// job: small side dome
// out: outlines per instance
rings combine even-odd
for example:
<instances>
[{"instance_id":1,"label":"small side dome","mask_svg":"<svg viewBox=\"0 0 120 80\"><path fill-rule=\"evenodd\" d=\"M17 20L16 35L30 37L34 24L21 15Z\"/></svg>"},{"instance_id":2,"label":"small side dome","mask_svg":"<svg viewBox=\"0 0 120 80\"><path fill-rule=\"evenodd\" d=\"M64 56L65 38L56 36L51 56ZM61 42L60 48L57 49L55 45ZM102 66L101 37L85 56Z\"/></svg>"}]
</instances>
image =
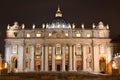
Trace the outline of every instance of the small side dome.
<instances>
[{"instance_id":1,"label":"small side dome","mask_svg":"<svg viewBox=\"0 0 120 80\"><path fill-rule=\"evenodd\" d=\"M104 29L104 25L102 21L101 20L98 24L98 29Z\"/></svg>"},{"instance_id":2,"label":"small side dome","mask_svg":"<svg viewBox=\"0 0 120 80\"><path fill-rule=\"evenodd\" d=\"M19 29L19 27L18 22L14 22L14 25L9 28L11 29Z\"/></svg>"}]
</instances>

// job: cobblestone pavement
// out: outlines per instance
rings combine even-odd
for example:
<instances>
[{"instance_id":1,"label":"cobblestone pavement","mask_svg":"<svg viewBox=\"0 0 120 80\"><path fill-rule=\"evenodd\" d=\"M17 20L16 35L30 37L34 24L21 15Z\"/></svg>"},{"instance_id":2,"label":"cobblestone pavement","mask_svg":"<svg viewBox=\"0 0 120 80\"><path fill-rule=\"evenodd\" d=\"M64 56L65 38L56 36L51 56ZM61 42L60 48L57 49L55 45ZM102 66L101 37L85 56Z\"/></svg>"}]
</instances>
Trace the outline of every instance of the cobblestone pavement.
<instances>
[{"instance_id":1,"label":"cobblestone pavement","mask_svg":"<svg viewBox=\"0 0 120 80\"><path fill-rule=\"evenodd\" d=\"M114 75L100 74L85 72L31 72L27 73L14 73L4 74L0 75L0 80L120 80L120 75Z\"/></svg>"}]
</instances>

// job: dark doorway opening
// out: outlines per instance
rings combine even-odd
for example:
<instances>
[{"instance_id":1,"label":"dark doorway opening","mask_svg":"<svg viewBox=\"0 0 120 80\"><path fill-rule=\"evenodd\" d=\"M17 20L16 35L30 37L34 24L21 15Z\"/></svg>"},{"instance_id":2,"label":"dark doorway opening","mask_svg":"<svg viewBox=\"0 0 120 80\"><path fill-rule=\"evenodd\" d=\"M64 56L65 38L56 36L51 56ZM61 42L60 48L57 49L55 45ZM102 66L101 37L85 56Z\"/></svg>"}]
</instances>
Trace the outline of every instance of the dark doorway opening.
<instances>
[{"instance_id":1,"label":"dark doorway opening","mask_svg":"<svg viewBox=\"0 0 120 80\"><path fill-rule=\"evenodd\" d=\"M52 69L52 65L49 65L49 71L53 70Z\"/></svg>"},{"instance_id":2,"label":"dark doorway opening","mask_svg":"<svg viewBox=\"0 0 120 80\"><path fill-rule=\"evenodd\" d=\"M60 71L61 67L58 63L57 67L57 71Z\"/></svg>"},{"instance_id":3,"label":"dark doorway opening","mask_svg":"<svg viewBox=\"0 0 120 80\"><path fill-rule=\"evenodd\" d=\"M68 65L65 65L65 70L68 71L69 67L68 69Z\"/></svg>"}]
</instances>

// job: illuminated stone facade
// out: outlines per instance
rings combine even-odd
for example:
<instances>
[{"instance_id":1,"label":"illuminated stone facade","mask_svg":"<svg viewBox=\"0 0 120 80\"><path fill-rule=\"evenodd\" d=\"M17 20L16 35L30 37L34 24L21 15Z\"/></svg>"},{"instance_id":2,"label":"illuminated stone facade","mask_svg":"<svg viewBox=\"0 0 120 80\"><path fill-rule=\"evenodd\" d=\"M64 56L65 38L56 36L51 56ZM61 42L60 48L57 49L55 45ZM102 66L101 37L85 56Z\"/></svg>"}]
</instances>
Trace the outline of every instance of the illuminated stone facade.
<instances>
[{"instance_id":1,"label":"illuminated stone facade","mask_svg":"<svg viewBox=\"0 0 120 80\"><path fill-rule=\"evenodd\" d=\"M76 27L75 25L65 21L62 17L62 14L59 7L55 15L55 18L50 22L42 25L42 28L35 28L35 26L33 23L32 29L25 29L25 25L23 23L20 27L16 21L13 26L8 25L6 33L7 33L7 36L5 40L5 55L6 63L7 61L9 67L9 71L19 72L23 72L38 71L38 72L45 71L80 71L99 72L107 72L107 65L111 60L111 51L110 44L109 31L109 27L108 25L104 26L105 25L101 22L100 21L98 25L93 25L92 29L86 29L82 23L81 27Z\"/></svg>"},{"instance_id":2,"label":"illuminated stone facade","mask_svg":"<svg viewBox=\"0 0 120 80\"><path fill-rule=\"evenodd\" d=\"M113 61L114 65L113 63L113 69L117 69L120 75L120 34L119 36L112 40L113 51L112 49L113 53Z\"/></svg>"},{"instance_id":3,"label":"illuminated stone facade","mask_svg":"<svg viewBox=\"0 0 120 80\"><path fill-rule=\"evenodd\" d=\"M118 72L120 75L120 53L118 53L113 59L113 66L112 64L113 69L119 70L116 72L117 73Z\"/></svg>"}]
</instances>

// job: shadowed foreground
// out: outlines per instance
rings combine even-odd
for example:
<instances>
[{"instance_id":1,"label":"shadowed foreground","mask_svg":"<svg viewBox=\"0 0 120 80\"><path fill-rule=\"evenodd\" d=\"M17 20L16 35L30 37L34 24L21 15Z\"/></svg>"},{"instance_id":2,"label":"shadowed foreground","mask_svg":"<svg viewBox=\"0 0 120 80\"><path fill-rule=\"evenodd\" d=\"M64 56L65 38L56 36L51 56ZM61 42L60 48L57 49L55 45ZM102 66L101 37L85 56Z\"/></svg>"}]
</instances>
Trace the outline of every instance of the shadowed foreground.
<instances>
[{"instance_id":1,"label":"shadowed foreground","mask_svg":"<svg viewBox=\"0 0 120 80\"><path fill-rule=\"evenodd\" d=\"M0 75L0 80L120 80L120 75L113 75L99 74L94 74L86 72L31 72L27 73L12 73Z\"/></svg>"}]
</instances>

